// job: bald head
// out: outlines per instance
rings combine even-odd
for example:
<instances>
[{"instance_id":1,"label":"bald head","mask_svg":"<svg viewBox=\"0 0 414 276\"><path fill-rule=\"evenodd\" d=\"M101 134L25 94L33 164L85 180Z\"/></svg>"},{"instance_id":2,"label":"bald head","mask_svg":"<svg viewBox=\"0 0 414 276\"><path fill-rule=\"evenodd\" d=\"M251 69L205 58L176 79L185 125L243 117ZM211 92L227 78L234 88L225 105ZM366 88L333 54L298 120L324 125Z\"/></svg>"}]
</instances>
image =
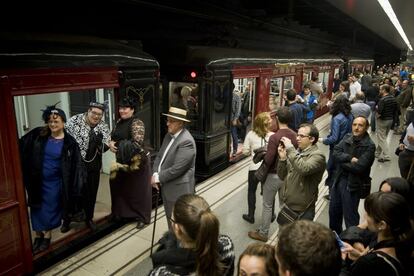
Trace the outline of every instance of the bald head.
<instances>
[{"instance_id":1,"label":"bald head","mask_svg":"<svg viewBox=\"0 0 414 276\"><path fill-rule=\"evenodd\" d=\"M358 91L355 96L355 98L356 100L365 101L365 96L363 92L362 91Z\"/></svg>"}]
</instances>

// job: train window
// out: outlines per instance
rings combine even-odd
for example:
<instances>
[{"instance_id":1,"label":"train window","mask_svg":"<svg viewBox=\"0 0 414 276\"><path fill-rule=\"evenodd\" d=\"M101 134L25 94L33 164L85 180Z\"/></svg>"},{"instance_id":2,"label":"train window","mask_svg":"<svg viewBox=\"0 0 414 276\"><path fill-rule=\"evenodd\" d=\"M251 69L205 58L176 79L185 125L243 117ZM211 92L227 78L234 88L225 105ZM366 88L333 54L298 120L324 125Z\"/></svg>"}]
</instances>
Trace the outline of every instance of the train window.
<instances>
[{"instance_id":1,"label":"train window","mask_svg":"<svg viewBox=\"0 0 414 276\"><path fill-rule=\"evenodd\" d=\"M329 72L321 72L318 74L318 78L324 92L325 93L327 92L329 81Z\"/></svg>"},{"instance_id":2,"label":"train window","mask_svg":"<svg viewBox=\"0 0 414 276\"><path fill-rule=\"evenodd\" d=\"M270 110L274 110L278 107L282 105L281 104L282 98L281 100L282 95L281 91L283 82L283 78L272 78L271 81L269 97L269 108Z\"/></svg>"},{"instance_id":3,"label":"train window","mask_svg":"<svg viewBox=\"0 0 414 276\"><path fill-rule=\"evenodd\" d=\"M303 73L303 82L301 83L306 84L311 80L313 73L312 71L307 71Z\"/></svg>"},{"instance_id":4,"label":"train window","mask_svg":"<svg viewBox=\"0 0 414 276\"><path fill-rule=\"evenodd\" d=\"M339 77L339 79L343 79L342 78L340 74L340 69L339 68L335 68L334 71L334 78L337 74ZM332 84L333 82L335 80L332 80ZM335 91L334 91L332 92L337 92Z\"/></svg>"},{"instance_id":5,"label":"train window","mask_svg":"<svg viewBox=\"0 0 414 276\"><path fill-rule=\"evenodd\" d=\"M284 92L284 95L286 95L286 92L291 89L293 89L294 80L294 76L288 76L284 78L283 88Z\"/></svg>"},{"instance_id":6,"label":"train window","mask_svg":"<svg viewBox=\"0 0 414 276\"><path fill-rule=\"evenodd\" d=\"M199 130L198 118L199 112L199 88L198 84L194 83L178 82L169 82L169 105L187 110L187 117L192 122L187 125L190 130Z\"/></svg>"},{"instance_id":7,"label":"train window","mask_svg":"<svg viewBox=\"0 0 414 276\"><path fill-rule=\"evenodd\" d=\"M88 112L89 101L107 102L107 109L99 115L99 109L93 114L94 118L101 118L112 128L114 124L114 115L116 111L114 107L114 88L103 88L84 91L40 94L14 97L14 106L18 136L20 141L22 161L22 170L29 207L29 219L32 231L32 239L34 243L39 242L40 235L47 239L51 234L51 243L59 242L70 236L74 237L79 232L86 228L85 221L85 212L81 209L76 216L71 217L71 223L67 232L63 233L59 228L62 223L62 216L64 207L61 200L62 193L70 193L63 184L60 167L64 163L58 154L60 145L57 139L49 139L44 149L45 154L39 158L30 158L43 151L42 147L36 147L41 136L41 128L52 128L60 122L53 122L46 125L42 118L42 111L49 105L53 105L57 103L56 107L63 110L68 120L71 116ZM111 213L111 198L109 188L109 173L110 165L115 158L112 152L107 151L103 155L103 163L100 178L100 182L94 207L93 218L95 222L101 221ZM33 181L40 173L39 182ZM45 168L48 168L46 177ZM37 169L32 169L34 165Z\"/></svg>"}]
</instances>

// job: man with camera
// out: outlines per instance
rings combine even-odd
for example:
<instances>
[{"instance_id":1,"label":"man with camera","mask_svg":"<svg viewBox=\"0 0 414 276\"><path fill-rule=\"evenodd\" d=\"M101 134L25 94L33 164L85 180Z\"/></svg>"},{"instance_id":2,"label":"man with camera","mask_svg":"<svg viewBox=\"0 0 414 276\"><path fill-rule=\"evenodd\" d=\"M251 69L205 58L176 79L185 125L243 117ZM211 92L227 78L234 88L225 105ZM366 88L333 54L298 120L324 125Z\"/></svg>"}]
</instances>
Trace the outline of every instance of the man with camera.
<instances>
[{"instance_id":1,"label":"man with camera","mask_svg":"<svg viewBox=\"0 0 414 276\"><path fill-rule=\"evenodd\" d=\"M326 166L326 161L325 156L318 148L317 143L319 136L319 132L315 125L306 123L301 125L298 131L297 138L298 150L295 149L291 139L284 137L280 138L282 143L278 146L279 161L277 165L277 173L279 178L283 180L283 183L279 193L279 199L281 206L281 212L278 217L278 223L282 224L280 217L283 210L288 210L295 214L296 219L304 219L313 220L315 213L315 205L318 195L318 186L324 173Z\"/></svg>"}]
</instances>

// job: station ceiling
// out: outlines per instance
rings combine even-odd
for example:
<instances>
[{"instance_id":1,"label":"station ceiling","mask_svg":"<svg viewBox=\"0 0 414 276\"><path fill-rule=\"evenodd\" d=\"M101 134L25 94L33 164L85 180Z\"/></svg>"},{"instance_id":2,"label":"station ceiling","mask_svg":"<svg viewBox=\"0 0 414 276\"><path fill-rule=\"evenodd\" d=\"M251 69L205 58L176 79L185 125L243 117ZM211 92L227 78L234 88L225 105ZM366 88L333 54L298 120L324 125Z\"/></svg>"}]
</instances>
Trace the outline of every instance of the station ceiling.
<instances>
[{"instance_id":1,"label":"station ceiling","mask_svg":"<svg viewBox=\"0 0 414 276\"><path fill-rule=\"evenodd\" d=\"M391 43L395 46L402 50L407 48L406 44L398 33L386 14L376 0L358 0L326 0L331 4L363 25ZM405 0L390 0L390 3L395 13L411 44L414 45L414 2Z\"/></svg>"},{"instance_id":2,"label":"station ceiling","mask_svg":"<svg viewBox=\"0 0 414 276\"><path fill-rule=\"evenodd\" d=\"M7 16L0 18L0 31L11 32L21 32L66 33L80 35L90 35L99 37L148 43L148 41L158 44L176 42L193 45L253 49L256 47L271 51L273 46L286 41L287 49L294 51L301 42L304 49L319 49L309 44L321 45L320 50L330 54L346 57L348 53L355 53L359 56L394 61L400 58L400 52L407 48L376 0L221 0L182 0L178 1L162 0L125 0L91 1L62 0L57 2L34 2L27 4L19 16L30 24L14 24L16 17L11 20ZM390 0L409 38L414 42L414 16L413 5L409 6L407 0ZM15 6L12 10L19 10L18 2L8 1Z\"/></svg>"}]
</instances>

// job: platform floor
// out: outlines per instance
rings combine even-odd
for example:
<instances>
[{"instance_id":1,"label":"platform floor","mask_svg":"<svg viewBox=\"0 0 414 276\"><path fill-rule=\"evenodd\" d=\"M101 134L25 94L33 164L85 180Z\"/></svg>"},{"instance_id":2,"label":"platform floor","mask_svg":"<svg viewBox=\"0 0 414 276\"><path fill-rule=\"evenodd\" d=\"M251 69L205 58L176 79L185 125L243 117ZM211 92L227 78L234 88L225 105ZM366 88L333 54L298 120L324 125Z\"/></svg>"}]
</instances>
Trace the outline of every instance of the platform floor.
<instances>
[{"instance_id":1,"label":"platform floor","mask_svg":"<svg viewBox=\"0 0 414 276\"><path fill-rule=\"evenodd\" d=\"M141 230L135 229L135 224L129 224L78 252L66 260L61 262L41 273L41 275L147 275L152 268L149 253L153 224ZM249 159L246 158L220 173L197 186L196 191L208 201L220 220L220 232L231 237L235 245L236 260L247 245L255 241L246 236L248 231L256 229L261 222L262 199L260 195L260 188L258 188L255 218L255 224L249 224L241 218L243 213L247 212L247 179ZM372 191L377 191L380 183L385 178L399 175L397 156L391 155L391 162L381 163L375 161L371 170L372 184ZM315 220L328 226L328 201L322 198L327 192L327 187L323 185L324 178L319 187L319 195L317 203L317 211ZM159 207L155 238L156 242L167 229L166 221L163 209ZM318 119L316 123L321 133L321 137L326 137L329 131L330 115L325 115ZM387 140L390 146L391 152L397 147L399 137L390 132ZM275 221L270 228L271 237L267 243L276 244L278 227ZM328 147L318 143L319 147L328 155ZM363 200L361 200L359 209L362 219L363 209ZM376 135L371 135L371 136L376 143ZM276 202L276 213L278 210L278 202Z\"/></svg>"}]
</instances>

